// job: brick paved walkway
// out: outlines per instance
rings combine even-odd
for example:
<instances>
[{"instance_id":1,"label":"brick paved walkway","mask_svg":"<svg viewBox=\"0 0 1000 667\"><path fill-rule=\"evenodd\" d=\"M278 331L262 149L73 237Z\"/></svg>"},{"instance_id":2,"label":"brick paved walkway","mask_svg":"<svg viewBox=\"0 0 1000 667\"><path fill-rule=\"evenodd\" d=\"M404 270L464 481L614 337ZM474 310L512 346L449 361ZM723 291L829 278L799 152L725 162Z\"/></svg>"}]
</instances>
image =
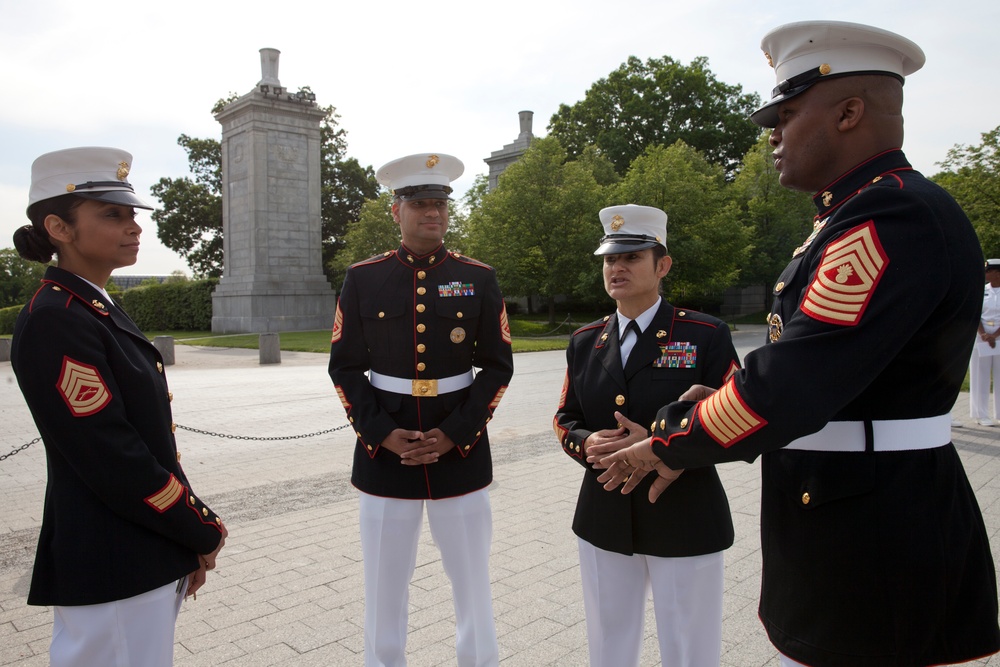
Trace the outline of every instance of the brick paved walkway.
<instances>
[{"instance_id":1,"label":"brick paved walkway","mask_svg":"<svg viewBox=\"0 0 1000 667\"><path fill-rule=\"evenodd\" d=\"M226 519L232 535L198 601L187 600L178 621L175 661L178 666L362 665L363 585L356 498L349 481L353 437L346 428L322 436L276 441L225 439L183 430L177 431L185 468L199 494ZM490 490L495 523L491 570L502 665L507 667L586 666L587 653L575 539L570 527L581 475L578 465L566 460L549 429L564 375L563 352L515 354L515 377L490 427L495 459L495 482ZM284 352L281 365L258 366L256 351L177 347L177 365L168 368L176 421L183 426L227 434L265 436L306 434L345 425L343 412L326 374L326 355ZM40 443L0 463L0 665L46 666L51 627L51 610L24 604L45 485L44 453ZM723 662L724 667L775 667L778 661L756 617L760 562L758 533L759 465L736 463L719 467L736 523L736 544L727 551ZM454 620L448 581L425 528L411 594L409 649L411 667L454 665ZM1000 554L1000 428L974 427L968 417L968 395L961 396L952 414L967 424L953 434L986 518L996 556ZM0 364L0 455L38 436L7 361ZM659 665L651 612L647 616L642 666ZM733 336L743 353L760 343L760 327L742 327ZM1000 667L1000 656L969 665Z\"/></svg>"}]
</instances>

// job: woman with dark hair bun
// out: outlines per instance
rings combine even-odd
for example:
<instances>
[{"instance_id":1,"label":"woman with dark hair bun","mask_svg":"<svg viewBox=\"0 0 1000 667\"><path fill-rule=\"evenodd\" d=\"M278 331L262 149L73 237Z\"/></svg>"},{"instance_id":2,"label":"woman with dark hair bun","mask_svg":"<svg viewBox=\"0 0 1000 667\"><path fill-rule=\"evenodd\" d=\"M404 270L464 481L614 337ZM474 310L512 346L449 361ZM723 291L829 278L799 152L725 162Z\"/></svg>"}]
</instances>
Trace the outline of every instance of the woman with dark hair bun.
<instances>
[{"instance_id":1,"label":"woman with dark hair bun","mask_svg":"<svg viewBox=\"0 0 1000 667\"><path fill-rule=\"evenodd\" d=\"M32 223L14 231L15 248L24 259L48 263L55 255L58 264L47 268L42 285L16 319L12 347L12 367L46 448L48 479L42 523L27 603L54 607L51 666L116 665L168 666L172 664L174 629L181 601L201 587L228 535L222 521L195 495L179 463L166 379L161 355L104 289L113 270L136 263L141 229L135 218L135 208L151 209L127 182L132 156L121 149L71 148L43 155L34 162L27 214Z\"/></svg>"}]
</instances>

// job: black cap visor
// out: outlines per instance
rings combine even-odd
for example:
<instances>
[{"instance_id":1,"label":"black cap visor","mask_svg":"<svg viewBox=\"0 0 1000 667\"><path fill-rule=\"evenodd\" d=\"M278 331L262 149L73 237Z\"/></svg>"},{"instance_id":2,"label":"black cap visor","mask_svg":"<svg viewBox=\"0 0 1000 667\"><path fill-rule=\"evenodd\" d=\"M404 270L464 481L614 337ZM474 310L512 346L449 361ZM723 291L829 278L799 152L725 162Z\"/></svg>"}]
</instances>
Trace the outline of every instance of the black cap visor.
<instances>
[{"instance_id":1,"label":"black cap visor","mask_svg":"<svg viewBox=\"0 0 1000 667\"><path fill-rule=\"evenodd\" d=\"M150 210L154 210L154 207L146 203L132 192L125 190L114 190L91 192L87 192L78 190L72 193L82 198L125 206Z\"/></svg>"},{"instance_id":2,"label":"black cap visor","mask_svg":"<svg viewBox=\"0 0 1000 667\"><path fill-rule=\"evenodd\" d=\"M423 199L448 199L453 190L450 186L431 184L433 185L427 185L409 186L396 189L392 192L396 198L405 201L409 201Z\"/></svg>"},{"instance_id":3,"label":"black cap visor","mask_svg":"<svg viewBox=\"0 0 1000 667\"><path fill-rule=\"evenodd\" d=\"M594 255L603 255L618 254L638 251L657 246L662 244L655 239L647 236L619 235L608 235L603 238L599 247L594 253Z\"/></svg>"}]
</instances>

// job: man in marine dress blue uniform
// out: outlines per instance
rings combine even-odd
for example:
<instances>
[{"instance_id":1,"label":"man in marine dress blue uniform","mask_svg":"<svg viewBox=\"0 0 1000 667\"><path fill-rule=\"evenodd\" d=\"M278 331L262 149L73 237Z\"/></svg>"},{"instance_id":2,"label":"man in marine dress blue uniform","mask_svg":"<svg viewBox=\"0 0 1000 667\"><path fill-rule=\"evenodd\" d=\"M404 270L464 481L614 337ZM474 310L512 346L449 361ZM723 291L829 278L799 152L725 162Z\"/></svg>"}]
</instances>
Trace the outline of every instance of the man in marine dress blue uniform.
<instances>
[{"instance_id":1,"label":"man in marine dress blue uniform","mask_svg":"<svg viewBox=\"0 0 1000 667\"><path fill-rule=\"evenodd\" d=\"M455 605L457 664L461 667L495 666L499 662L488 569L492 524L487 487L493 479L487 426L513 374L511 340L505 307L493 268L444 248L450 185L464 171L460 160L445 154L418 154L394 160L377 170L378 181L393 190L392 216L401 229L401 246L348 268L335 317L329 371L357 437L351 483L359 490L361 535L365 574L365 666L394 667L405 665L408 587L414 570L424 507L445 571L451 581Z\"/></svg>"},{"instance_id":2,"label":"man in marine dress blue uniform","mask_svg":"<svg viewBox=\"0 0 1000 667\"><path fill-rule=\"evenodd\" d=\"M1000 650L996 580L989 542L977 502L950 437L950 414L964 378L982 305L983 257L972 225L952 197L912 169L902 152L902 79L922 66L925 57L918 45L894 33L858 24L817 21L779 26L761 44L778 77L772 98L751 119L768 129L782 186L812 192L818 212L813 230L775 284L768 345L747 355L744 368L716 392L697 387L659 412L653 438L605 459L607 488L614 488L637 466L658 470L653 497L687 468L762 456L761 538L763 565L760 617L784 664L817 667L912 667L966 662Z\"/></svg>"}]
</instances>

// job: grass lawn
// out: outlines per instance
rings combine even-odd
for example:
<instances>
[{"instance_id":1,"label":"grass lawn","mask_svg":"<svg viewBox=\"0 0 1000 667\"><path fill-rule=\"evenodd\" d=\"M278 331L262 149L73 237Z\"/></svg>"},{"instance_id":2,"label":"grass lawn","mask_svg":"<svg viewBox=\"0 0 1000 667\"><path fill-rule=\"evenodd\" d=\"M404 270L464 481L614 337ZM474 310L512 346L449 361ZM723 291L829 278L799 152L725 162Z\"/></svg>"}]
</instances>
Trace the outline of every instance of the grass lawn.
<instances>
[{"instance_id":1,"label":"grass lawn","mask_svg":"<svg viewBox=\"0 0 1000 667\"><path fill-rule=\"evenodd\" d=\"M514 353L551 350L564 350L568 344L569 334L578 327L565 325L556 328L555 333L551 333L554 329L545 322L511 320L512 337L512 346ZM151 341L155 336L173 336L176 344L253 349L257 349L259 345L259 334L235 334L217 335L207 331L159 331L145 333ZM280 346L281 350L323 353L330 353L330 330L325 330L299 332L280 332Z\"/></svg>"},{"instance_id":2,"label":"grass lawn","mask_svg":"<svg viewBox=\"0 0 1000 667\"><path fill-rule=\"evenodd\" d=\"M554 328L543 320L510 319L510 324L513 338L512 345L514 353L566 349L570 333L580 326L597 318L594 314L590 316L574 317L575 321L561 323ZM146 332L147 337L151 340L158 335L168 335L174 337L176 344L258 349L259 334L239 334L215 335L210 332L174 331ZM330 348L330 332L326 330L301 332L281 332L280 337L281 350L328 353ZM740 318L729 324L750 323L757 324L763 322L765 316L756 314ZM968 371L962 386L962 391L969 392Z\"/></svg>"}]
</instances>

